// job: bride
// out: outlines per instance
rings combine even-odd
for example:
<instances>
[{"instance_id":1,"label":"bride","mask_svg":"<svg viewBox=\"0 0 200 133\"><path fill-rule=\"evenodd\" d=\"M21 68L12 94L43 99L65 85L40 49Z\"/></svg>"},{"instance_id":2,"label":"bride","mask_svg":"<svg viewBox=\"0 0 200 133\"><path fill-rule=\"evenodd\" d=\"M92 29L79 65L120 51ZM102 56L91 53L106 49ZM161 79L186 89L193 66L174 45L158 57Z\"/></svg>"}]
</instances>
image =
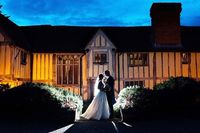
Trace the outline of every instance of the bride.
<instances>
[{"instance_id":1,"label":"bride","mask_svg":"<svg viewBox=\"0 0 200 133\"><path fill-rule=\"evenodd\" d=\"M104 78L103 74L99 74L99 75L96 80L96 81L95 85L96 84L94 89L97 90L99 90L89 106L85 112L80 116L86 119L94 119L98 120L103 119L108 119L110 115L108 102L107 99L105 89L105 83L103 81L103 76Z\"/></svg>"}]
</instances>

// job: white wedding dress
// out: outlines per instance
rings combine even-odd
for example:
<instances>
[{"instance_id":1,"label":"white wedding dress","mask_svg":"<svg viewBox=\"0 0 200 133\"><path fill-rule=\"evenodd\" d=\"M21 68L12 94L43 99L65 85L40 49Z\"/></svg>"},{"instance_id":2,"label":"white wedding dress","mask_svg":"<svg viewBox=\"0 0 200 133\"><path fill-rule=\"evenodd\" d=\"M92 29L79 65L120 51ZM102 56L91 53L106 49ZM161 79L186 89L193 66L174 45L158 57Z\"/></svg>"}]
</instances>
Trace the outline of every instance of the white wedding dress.
<instances>
[{"instance_id":1,"label":"white wedding dress","mask_svg":"<svg viewBox=\"0 0 200 133\"><path fill-rule=\"evenodd\" d=\"M80 116L86 119L93 119L97 120L104 119L108 119L110 115L108 102L107 99L106 93L103 91L101 91L101 88L99 88L103 86L102 80L101 82L100 80L99 82L97 78L98 83L98 88L99 89L100 89L96 95L93 99L91 103L85 112ZM96 85L95 87L97 87Z\"/></svg>"}]
</instances>

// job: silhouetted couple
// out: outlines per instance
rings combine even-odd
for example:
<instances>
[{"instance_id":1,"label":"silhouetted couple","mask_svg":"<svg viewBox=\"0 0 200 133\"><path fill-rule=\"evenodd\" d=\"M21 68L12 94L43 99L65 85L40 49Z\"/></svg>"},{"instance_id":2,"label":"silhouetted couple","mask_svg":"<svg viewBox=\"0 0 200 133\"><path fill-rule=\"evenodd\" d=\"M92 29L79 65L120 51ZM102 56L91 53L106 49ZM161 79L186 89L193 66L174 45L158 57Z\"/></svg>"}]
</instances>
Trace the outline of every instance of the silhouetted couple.
<instances>
[{"instance_id":1,"label":"silhouetted couple","mask_svg":"<svg viewBox=\"0 0 200 133\"><path fill-rule=\"evenodd\" d=\"M97 119L95 120L106 119L113 118L113 104L115 103L114 90L114 80L112 76L111 76L109 71L107 69L104 73L104 75L100 73L96 80L94 87L95 90L99 90L98 91L93 99L91 103L85 112L80 116L83 117L87 119Z\"/></svg>"}]
</instances>

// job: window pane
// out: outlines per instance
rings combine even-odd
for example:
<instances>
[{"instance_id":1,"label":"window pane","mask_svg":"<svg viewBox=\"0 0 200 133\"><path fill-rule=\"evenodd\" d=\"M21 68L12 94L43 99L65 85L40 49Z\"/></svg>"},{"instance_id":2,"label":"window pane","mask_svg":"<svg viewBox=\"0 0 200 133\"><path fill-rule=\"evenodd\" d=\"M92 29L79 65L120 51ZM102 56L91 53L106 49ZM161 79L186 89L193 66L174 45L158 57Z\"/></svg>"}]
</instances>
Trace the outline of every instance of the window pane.
<instances>
[{"instance_id":1,"label":"window pane","mask_svg":"<svg viewBox=\"0 0 200 133\"><path fill-rule=\"evenodd\" d=\"M78 76L79 78L78 74L79 72L78 65L75 65L74 68L74 84L78 84Z\"/></svg>"},{"instance_id":2,"label":"window pane","mask_svg":"<svg viewBox=\"0 0 200 133\"><path fill-rule=\"evenodd\" d=\"M68 74L67 66L65 65L63 65L63 84L67 84Z\"/></svg>"},{"instance_id":3,"label":"window pane","mask_svg":"<svg viewBox=\"0 0 200 133\"><path fill-rule=\"evenodd\" d=\"M130 53L129 58L133 58L133 54L131 54Z\"/></svg>"},{"instance_id":4,"label":"window pane","mask_svg":"<svg viewBox=\"0 0 200 133\"><path fill-rule=\"evenodd\" d=\"M137 59L137 54L134 54L134 59Z\"/></svg>"},{"instance_id":5,"label":"window pane","mask_svg":"<svg viewBox=\"0 0 200 133\"><path fill-rule=\"evenodd\" d=\"M134 65L139 65L139 60L135 60Z\"/></svg>"},{"instance_id":6,"label":"window pane","mask_svg":"<svg viewBox=\"0 0 200 133\"><path fill-rule=\"evenodd\" d=\"M147 65L147 54L143 54L143 65Z\"/></svg>"},{"instance_id":7,"label":"window pane","mask_svg":"<svg viewBox=\"0 0 200 133\"><path fill-rule=\"evenodd\" d=\"M133 59L130 59L130 65L133 65L134 63Z\"/></svg>"},{"instance_id":8,"label":"window pane","mask_svg":"<svg viewBox=\"0 0 200 133\"><path fill-rule=\"evenodd\" d=\"M134 81L134 85L137 85L137 81Z\"/></svg>"},{"instance_id":9,"label":"window pane","mask_svg":"<svg viewBox=\"0 0 200 133\"><path fill-rule=\"evenodd\" d=\"M61 66L59 64L57 67L57 84L61 84Z\"/></svg>"},{"instance_id":10,"label":"window pane","mask_svg":"<svg viewBox=\"0 0 200 133\"><path fill-rule=\"evenodd\" d=\"M62 58L61 56L58 56L57 60L58 64L61 64Z\"/></svg>"},{"instance_id":11,"label":"window pane","mask_svg":"<svg viewBox=\"0 0 200 133\"><path fill-rule=\"evenodd\" d=\"M129 82L127 80L125 83L125 87L128 87L129 86Z\"/></svg>"},{"instance_id":12,"label":"window pane","mask_svg":"<svg viewBox=\"0 0 200 133\"><path fill-rule=\"evenodd\" d=\"M190 53L182 53L182 63L184 64L188 64L190 61Z\"/></svg>"},{"instance_id":13,"label":"window pane","mask_svg":"<svg viewBox=\"0 0 200 133\"><path fill-rule=\"evenodd\" d=\"M139 81L139 86L143 86L143 84L144 86L143 81Z\"/></svg>"},{"instance_id":14,"label":"window pane","mask_svg":"<svg viewBox=\"0 0 200 133\"><path fill-rule=\"evenodd\" d=\"M69 79L68 82L69 84L73 84L73 66L71 64L70 67L68 75Z\"/></svg>"},{"instance_id":15,"label":"window pane","mask_svg":"<svg viewBox=\"0 0 200 133\"><path fill-rule=\"evenodd\" d=\"M70 64L74 65L72 64L74 64L74 60L70 60Z\"/></svg>"},{"instance_id":16,"label":"window pane","mask_svg":"<svg viewBox=\"0 0 200 133\"><path fill-rule=\"evenodd\" d=\"M130 81L130 86L133 86L134 84L134 82L132 81Z\"/></svg>"},{"instance_id":17,"label":"window pane","mask_svg":"<svg viewBox=\"0 0 200 133\"><path fill-rule=\"evenodd\" d=\"M142 54L140 53L138 53L138 60L142 60Z\"/></svg>"},{"instance_id":18,"label":"window pane","mask_svg":"<svg viewBox=\"0 0 200 133\"><path fill-rule=\"evenodd\" d=\"M99 54L95 54L95 62L98 63L100 62L100 55Z\"/></svg>"},{"instance_id":19,"label":"window pane","mask_svg":"<svg viewBox=\"0 0 200 133\"><path fill-rule=\"evenodd\" d=\"M101 54L101 63L103 63L107 62L106 54Z\"/></svg>"}]
</instances>

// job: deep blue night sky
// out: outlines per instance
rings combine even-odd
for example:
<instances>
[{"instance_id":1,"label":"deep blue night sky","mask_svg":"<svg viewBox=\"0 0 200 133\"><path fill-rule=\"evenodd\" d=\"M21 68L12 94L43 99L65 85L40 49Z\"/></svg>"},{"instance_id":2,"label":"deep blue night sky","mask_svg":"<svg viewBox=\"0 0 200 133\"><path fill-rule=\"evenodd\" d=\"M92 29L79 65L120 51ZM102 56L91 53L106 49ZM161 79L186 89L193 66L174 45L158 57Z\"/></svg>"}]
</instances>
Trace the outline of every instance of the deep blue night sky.
<instances>
[{"instance_id":1,"label":"deep blue night sky","mask_svg":"<svg viewBox=\"0 0 200 133\"><path fill-rule=\"evenodd\" d=\"M3 5L2 10L3 14L10 16L10 20L21 26L28 25L41 25L45 24L56 25L86 26L144 26L151 25L150 20L150 8L153 2L182 2L181 25L194 26L200 26L200 0L1 0L0 4Z\"/></svg>"}]
</instances>

